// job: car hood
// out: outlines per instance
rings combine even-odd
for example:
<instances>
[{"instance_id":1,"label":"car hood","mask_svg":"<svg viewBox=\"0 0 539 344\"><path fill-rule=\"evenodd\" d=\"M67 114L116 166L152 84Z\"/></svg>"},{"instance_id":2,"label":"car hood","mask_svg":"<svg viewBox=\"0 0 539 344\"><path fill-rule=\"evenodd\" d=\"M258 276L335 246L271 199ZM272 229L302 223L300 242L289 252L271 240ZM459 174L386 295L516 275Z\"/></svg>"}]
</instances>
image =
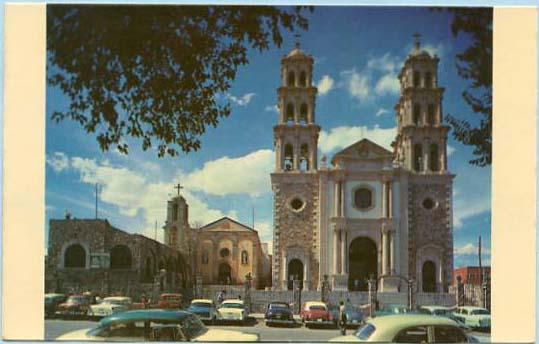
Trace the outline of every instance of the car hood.
<instances>
[{"instance_id":1,"label":"car hood","mask_svg":"<svg viewBox=\"0 0 539 344\"><path fill-rule=\"evenodd\" d=\"M245 309L231 308L220 308L218 311L221 313L242 313L244 310Z\"/></svg>"},{"instance_id":2,"label":"car hood","mask_svg":"<svg viewBox=\"0 0 539 344\"><path fill-rule=\"evenodd\" d=\"M97 305L92 305L89 307L93 310L98 309L104 309L121 308L127 308L127 306L126 305L114 304L99 304Z\"/></svg>"},{"instance_id":3,"label":"car hood","mask_svg":"<svg viewBox=\"0 0 539 344\"><path fill-rule=\"evenodd\" d=\"M56 338L55 340L64 340L68 341L83 340L88 341L88 340L92 341L103 340L103 338L88 336L87 333L90 329L91 328L85 328L87 329L82 329L66 333Z\"/></svg>"},{"instance_id":4,"label":"car hood","mask_svg":"<svg viewBox=\"0 0 539 344\"><path fill-rule=\"evenodd\" d=\"M209 329L206 333L194 339L194 341L215 342L227 342L231 341L238 342L243 342L258 341L259 339L258 335L236 331L215 329Z\"/></svg>"},{"instance_id":5,"label":"car hood","mask_svg":"<svg viewBox=\"0 0 539 344\"><path fill-rule=\"evenodd\" d=\"M357 337L354 335L348 335L344 336L341 336L330 339L329 342L357 342L359 341Z\"/></svg>"},{"instance_id":6,"label":"car hood","mask_svg":"<svg viewBox=\"0 0 539 344\"><path fill-rule=\"evenodd\" d=\"M198 313L203 313L210 312L211 310L211 308L204 307L190 306L187 310L191 312Z\"/></svg>"}]
</instances>

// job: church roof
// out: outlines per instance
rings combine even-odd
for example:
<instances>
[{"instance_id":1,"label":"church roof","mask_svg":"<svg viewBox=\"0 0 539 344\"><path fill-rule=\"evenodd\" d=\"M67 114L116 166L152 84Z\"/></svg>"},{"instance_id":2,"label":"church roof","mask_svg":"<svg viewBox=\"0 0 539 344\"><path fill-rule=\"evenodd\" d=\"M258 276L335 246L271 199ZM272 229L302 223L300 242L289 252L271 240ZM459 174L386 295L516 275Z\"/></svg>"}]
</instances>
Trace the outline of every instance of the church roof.
<instances>
[{"instance_id":1,"label":"church roof","mask_svg":"<svg viewBox=\"0 0 539 344\"><path fill-rule=\"evenodd\" d=\"M332 163L335 164L335 162L338 158L345 159L364 160L368 160L384 158L392 158L393 154L392 152L368 139L362 139L349 146L338 152L333 156Z\"/></svg>"},{"instance_id":2,"label":"church roof","mask_svg":"<svg viewBox=\"0 0 539 344\"><path fill-rule=\"evenodd\" d=\"M230 218L225 216L198 229L200 231L241 231L258 232L253 228L248 226L241 223Z\"/></svg>"}]
</instances>

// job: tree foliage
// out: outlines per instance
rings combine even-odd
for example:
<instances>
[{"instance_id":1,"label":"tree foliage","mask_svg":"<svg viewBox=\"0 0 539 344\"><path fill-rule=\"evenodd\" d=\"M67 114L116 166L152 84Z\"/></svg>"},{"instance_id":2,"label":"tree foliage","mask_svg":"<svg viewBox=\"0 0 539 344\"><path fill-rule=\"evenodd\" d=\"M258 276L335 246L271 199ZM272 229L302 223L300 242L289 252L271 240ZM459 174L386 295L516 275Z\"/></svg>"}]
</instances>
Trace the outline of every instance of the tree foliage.
<instances>
[{"instance_id":1,"label":"tree foliage","mask_svg":"<svg viewBox=\"0 0 539 344\"><path fill-rule=\"evenodd\" d=\"M490 165L492 160L492 93L493 41L492 24L493 12L492 8L450 8L449 11L453 13L454 17L451 27L452 32L455 37L461 34L467 35L472 43L463 51L457 54L457 70L459 75L470 83L468 88L462 92L463 98L475 113L481 116L477 124L473 124L467 120L448 115L447 120L453 130L453 135L456 140L466 145L473 146L473 153L475 158L469 161L471 165L484 166Z\"/></svg>"},{"instance_id":2,"label":"tree foliage","mask_svg":"<svg viewBox=\"0 0 539 344\"><path fill-rule=\"evenodd\" d=\"M284 9L266 6L198 6L48 5L47 12L48 83L59 88L70 100L68 110L53 112L52 119L56 121L73 120L87 132L95 135L101 150L106 151L115 147L121 152L128 154L127 138L131 137L141 141L143 151L156 146L159 157L177 155L182 151L186 153L200 148L200 137L208 126L216 126L221 118L230 115L230 103L217 100L218 96L226 93L235 77L238 67L248 63L248 48L265 51L273 44L279 47L283 42L282 30L294 31L309 28L302 6Z\"/></svg>"}]
</instances>

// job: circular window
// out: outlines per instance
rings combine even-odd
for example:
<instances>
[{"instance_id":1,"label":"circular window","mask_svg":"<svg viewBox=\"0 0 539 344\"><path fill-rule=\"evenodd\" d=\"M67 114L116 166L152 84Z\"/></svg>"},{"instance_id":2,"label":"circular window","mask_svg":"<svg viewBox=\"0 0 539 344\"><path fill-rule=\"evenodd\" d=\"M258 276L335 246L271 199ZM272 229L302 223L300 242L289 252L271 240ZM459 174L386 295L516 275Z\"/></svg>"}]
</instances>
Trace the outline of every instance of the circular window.
<instances>
[{"instance_id":1,"label":"circular window","mask_svg":"<svg viewBox=\"0 0 539 344\"><path fill-rule=\"evenodd\" d=\"M230 252L228 248L224 248L220 250L220 256L223 258L225 258L229 256L230 254Z\"/></svg>"},{"instance_id":2,"label":"circular window","mask_svg":"<svg viewBox=\"0 0 539 344\"><path fill-rule=\"evenodd\" d=\"M434 208L436 204L435 205L435 201L431 198L427 198L423 200L422 205L425 209L430 210Z\"/></svg>"},{"instance_id":3,"label":"circular window","mask_svg":"<svg viewBox=\"0 0 539 344\"><path fill-rule=\"evenodd\" d=\"M293 209L295 210L299 210L303 207L304 203L301 199L297 198L294 198L291 202L290 204Z\"/></svg>"},{"instance_id":4,"label":"circular window","mask_svg":"<svg viewBox=\"0 0 539 344\"><path fill-rule=\"evenodd\" d=\"M365 209L367 209L371 207L373 203L373 196L372 192L369 188L363 187L361 187L354 191L354 199L356 208L364 210Z\"/></svg>"}]
</instances>

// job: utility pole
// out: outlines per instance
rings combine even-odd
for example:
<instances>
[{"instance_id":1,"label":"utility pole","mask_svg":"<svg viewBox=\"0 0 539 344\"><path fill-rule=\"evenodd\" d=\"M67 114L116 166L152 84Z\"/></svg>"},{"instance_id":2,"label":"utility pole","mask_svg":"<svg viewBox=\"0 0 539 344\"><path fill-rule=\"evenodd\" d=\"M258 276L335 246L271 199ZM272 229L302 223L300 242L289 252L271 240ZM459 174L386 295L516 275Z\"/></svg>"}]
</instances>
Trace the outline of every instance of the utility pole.
<instances>
[{"instance_id":1,"label":"utility pole","mask_svg":"<svg viewBox=\"0 0 539 344\"><path fill-rule=\"evenodd\" d=\"M255 226L255 213L254 204L252 207L252 227L254 230Z\"/></svg>"},{"instance_id":2,"label":"utility pole","mask_svg":"<svg viewBox=\"0 0 539 344\"><path fill-rule=\"evenodd\" d=\"M99 189L99 185L97 182L95 185L95 219L98 219L98 199Z\"/></svg>"},{"instance_id":3,"label":"utility pole","mask_svg":"<svg viewBox=\"0 0 539 344\"><path fill-rule=\"evenodd\" d=\"M481 237L479 234L478 249L479 269L479 285L482 286L483 278L483 274L481 258Z\"/></svg>"}]
</instances>

